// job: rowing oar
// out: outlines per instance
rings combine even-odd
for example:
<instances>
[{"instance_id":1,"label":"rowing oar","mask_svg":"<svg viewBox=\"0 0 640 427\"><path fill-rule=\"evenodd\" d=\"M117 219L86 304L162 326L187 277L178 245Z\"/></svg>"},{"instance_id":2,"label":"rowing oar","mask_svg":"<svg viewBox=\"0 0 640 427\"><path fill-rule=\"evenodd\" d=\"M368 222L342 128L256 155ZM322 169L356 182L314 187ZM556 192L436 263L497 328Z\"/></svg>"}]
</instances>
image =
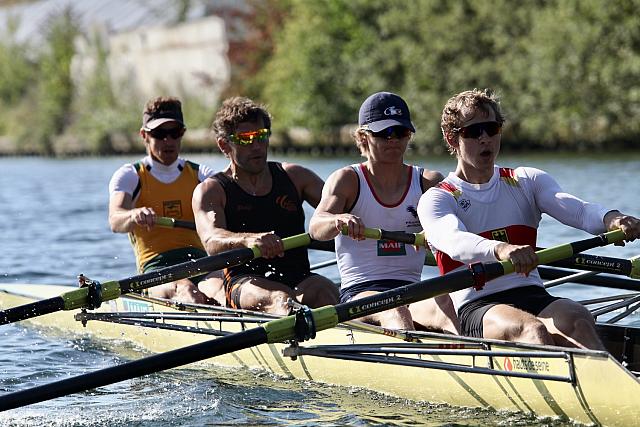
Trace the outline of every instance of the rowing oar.
<instances>
[{"instance_id":1,"label":"rowing oar","mask_svg":"<svg viewBox=\"0 0 640 427\"><path fill-rule=\"evenodd\" d=\"M640 281L636 279L631 279L618 276L608 276L596 275L599 273L591 271L576 273L576 271L553 267L539 266L538 269L541 278L548 280L545 284L546 288L570 282L593 286L632 291L640 291Z\"/></svg>"},{"instance_id":2,"label":"rowing oar","mask_svg":"<svg viewBox=\"0 0 640 427\"><path fill-rule=\"evenodd\" d=\"M629 259L616 258L592 255L584 254L577 254L562 260L550 264L551 266L578 269L583 270L587 270L591 272L606 273L631 277L633 279L640 279L640 256Z\"/></svg>"},{"instance_id":3,"label":"rowing oar","mask_svg":"<svg viewBox=\"0 0 640 427\"><path fill-rule=\"evenodd\" d=\"M312 310L304 308L293 315L270 321L255 328L115 366L47 384L7 394L0 397L0 411L7 410L123 381L262 344L283 342L289 340L302 341L315 338L316 332L334 327L340 323L444 294L471 287L481 288L487 281L514 272L513 265L507 261L471 264L469 268L451 272L442 276L421 281L367 297L332 306L328 306ZM569 257L578 252L620 241L625 237L621 230L615 230L595 237L542 250L536 252L540 263L548 263Z\"/></svg>"},{"instance_id":4,"label":"rowing oar","mask_svg":"<svg viewBox=\"0 0 640 427\"><path fill-rule=\"evenodd\" d=\"M571 268L595 272L627 276L633 279L640 279L640 256L629 259L617 258L577 253L564 259L558 260L548 264L555 267ZM425 246L425 235L421 233L391 232L379 229L370 228L366 228L364 233L365 237L373 239L380 239L396 241L418 246ZM425 265L433 266L437 266L434 255L427 249L427 254L425 260ZM343 234L347 234L347 228L343 227Z\"/></svg>"},{"instance_id":5,"label":"rowing oar","mask_svg":"<svg viewBox=\"0 0 640 427\"><path fill-rule=\"evenodd\" d=\"M156 225L167 228L182 228L192 230L196 230L196 226L195 223L189 221L179 220L173 218L167 217L158 217L156 220ZM333 241L318 241L312 239L308 244L308 248L312 249L331 252L335 252L335 249Z\"/></svg>"},{"instance_id":6,"label":"rowing oar","mask_svg":"<svg viewBox=\"0 0 640 427\"><path fill-rule=\"evenodd\" d=\"M165 217L157 217L156 220L156 225L163 227L170 228L182 228L192 230L196 230L195 223L189 221L179 220L173 218Z\"/></svg>"},{"instance_id":7,"label":"rowing oar","mask_svg":"<svg viewBox=\"0 0 640 427\"><path fill-rule=\"evenodd\" d=\"M205 257L116 281L101 283L91 281L89 286L73 290L56 297L0 311L0 325L11 323L59 311L81 308L96 308L100 306L101 302L118 298L120 295L132 292L138 292L154 286L196 276L229 267L245 263L261 256L260 250L255 246L251 248L240 248ZM285 250L301 247L309 244L311 240L309 234L305 233L281 239Z\"/></svg>"}]
</instances>

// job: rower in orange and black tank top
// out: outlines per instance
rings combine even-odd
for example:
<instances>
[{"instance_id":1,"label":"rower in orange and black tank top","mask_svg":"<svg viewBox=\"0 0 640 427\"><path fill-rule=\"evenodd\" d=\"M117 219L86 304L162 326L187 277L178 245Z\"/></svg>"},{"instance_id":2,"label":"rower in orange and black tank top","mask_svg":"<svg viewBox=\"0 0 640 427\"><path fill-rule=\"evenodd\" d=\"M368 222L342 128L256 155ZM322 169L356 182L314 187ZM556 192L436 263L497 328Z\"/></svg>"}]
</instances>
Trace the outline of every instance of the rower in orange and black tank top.
<instances>
[{"instance_id":1,"label":"rower in orange and black tank top","mask_svg":"<svg viewBox=\"0 0 640 427\"><path fill-rule=\"evenodd\" d=\"M217 180L224 189L226 196L225 214L228 230L236 232L257 232L274 231L278 236L287 237L305 232L305 217L298 191L280 163L274 162L267 162L272 178L272 186L270 192L263 196L254 196L247 193L234 181L222 172L216 174L213 178ZM253 275L262 276L268 279L285 284L293 288L301 281L310 275L310 267L306 247L287 250L286 256L270 259L258 258L242 265L225 269L225 287L228 289L232 279L246 275Z\"/></svg>"}]
</instances>

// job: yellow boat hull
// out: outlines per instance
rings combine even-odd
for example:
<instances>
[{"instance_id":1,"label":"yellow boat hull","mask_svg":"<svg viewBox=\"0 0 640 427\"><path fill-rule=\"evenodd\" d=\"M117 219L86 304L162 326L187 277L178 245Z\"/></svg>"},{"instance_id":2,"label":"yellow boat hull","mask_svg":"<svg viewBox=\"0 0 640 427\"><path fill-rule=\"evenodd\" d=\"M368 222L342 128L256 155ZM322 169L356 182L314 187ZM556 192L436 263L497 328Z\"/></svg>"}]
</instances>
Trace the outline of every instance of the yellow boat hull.
<instances>
[{"instance_id":1,"label":"yellow boat hull","mask_svg":"<svg viewBox=\"0 0 640 427\"><path fill-rule=\"evenodd\" d=\"M374 332L363 330L356 326L321 331L314 340L293 347L286 343L263 345L200 362L203 367L207 364L262 369L278 375L344 386L356 386L416 401L530 413L540 416L560 417L582 423L615 426L636 425L640 419L640 384L637 378L606 352L572 350L556 347L528 346L491 340L474 340L439 334L419 333L414 334L427 348L424 354L403 354L401 350L414 348L404 341L383 335L380 328L371 328ZM125 339L152 352L162 352L216 338L209 335L90 320L85 327L73 318L75 313L59 312L25 321L33 325L52 327L75 334L94 335L107 339ZM6 308L60 295L70 288L59 286L13 284L0 286L0 307ZM121 298L104 304L97 312L181 313L166 306L139 299ZM178 325L187 325L212 331L236 332L257 326L253 321L221 320L213 321L174 321ZM364 360L345 360L345 349L354 348L354 344L372 347L376 352L364 351L355 356L364 355ZM469 355L463 353L479 345L494 353ZM431 354L428 350L436 348L441 353ZM526 378L513 375L531 375Z\"/></svg>"}]
</instances>

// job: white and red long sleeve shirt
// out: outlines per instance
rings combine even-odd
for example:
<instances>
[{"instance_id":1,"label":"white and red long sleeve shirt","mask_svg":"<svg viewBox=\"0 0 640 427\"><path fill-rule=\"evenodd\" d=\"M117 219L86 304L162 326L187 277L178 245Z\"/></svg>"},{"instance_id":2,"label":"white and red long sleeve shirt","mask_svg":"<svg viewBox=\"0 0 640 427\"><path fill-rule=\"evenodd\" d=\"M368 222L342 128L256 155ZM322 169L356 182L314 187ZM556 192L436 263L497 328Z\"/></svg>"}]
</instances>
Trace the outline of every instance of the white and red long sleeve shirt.
<instances>
[{"instance_id":1,"label":"white and red long sleeve shirt","mask_svg":"<svg viewBox=\"0 0 640 427\"><path fill-rule=\"evenodd\" d=\"M497 262L494 252L495 247L501 242L536 247L537 229L543 212L567 225L595 234L606 232L603 221L604 215L611 210L596 204L586 202L563 191L555 180L545 172L535 168L523 167L513 169L494 166L494 174L486 184L472 184L462 180L452 172L439 184L431 188L422 196L418 205L418 215L429 243L436 257L441 274L460 268L464 265L476 262ZM451 297L456 309L467 303L490 294L518 287L534 285L543 286L539 275L535 269L526 277L514 273L489 281L481 291L470 288L452 293Z\"/></svg>"}]
</instances>

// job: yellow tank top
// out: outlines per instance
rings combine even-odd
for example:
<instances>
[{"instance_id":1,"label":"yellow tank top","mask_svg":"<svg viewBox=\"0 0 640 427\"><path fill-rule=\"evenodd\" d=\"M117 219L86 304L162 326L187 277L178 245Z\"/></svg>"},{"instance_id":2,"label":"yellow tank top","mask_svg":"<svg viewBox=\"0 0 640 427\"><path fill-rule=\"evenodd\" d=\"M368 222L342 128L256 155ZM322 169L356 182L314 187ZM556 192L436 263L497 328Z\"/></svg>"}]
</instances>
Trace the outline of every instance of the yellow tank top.
<instances>
[{"instance_id":1,"label":"yellow tank top","mask_svg":"<svg viewBox=\"0 0 640 427\"><path fill-rule=\"evenodd\" d=\"M198 175L198 165L186 161L179 176L174 182L167 184L163 183L156 179L142 163L134 164L140 180L139 196L134 207L152 207L157 215L188 221L194 221L194 216L192 208L192 194L199 182ZM177 228L165 228L155 227L148 231L145 227L137 226L129 234L130 240L134 250L138 270L142 272L145 264L158 255L171 250L193 247L204 250L196 231Z\"/></svg>"}]
</instances>

